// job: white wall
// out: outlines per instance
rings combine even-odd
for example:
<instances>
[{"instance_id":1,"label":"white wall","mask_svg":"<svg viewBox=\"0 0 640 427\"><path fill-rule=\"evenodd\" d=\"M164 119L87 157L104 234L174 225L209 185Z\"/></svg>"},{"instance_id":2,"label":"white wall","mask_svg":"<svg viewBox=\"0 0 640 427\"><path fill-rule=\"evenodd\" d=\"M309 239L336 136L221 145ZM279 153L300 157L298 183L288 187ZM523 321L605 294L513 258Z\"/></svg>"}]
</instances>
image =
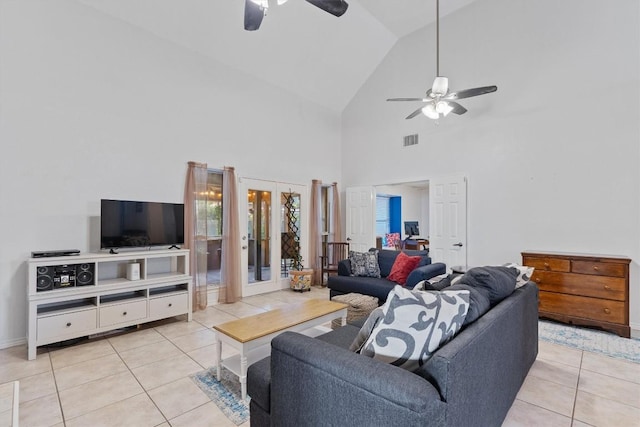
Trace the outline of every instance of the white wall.
<instances>
[{"instance_id":1,"label":"white wall","mask_svg":"<svg viewBox=\"0 0 640 427\"><path fill-rule=\"evenodd\" d=\"M469 265L479 265L521 260L520 252L528 249L613 254L631 256L631 326L640 331L640 179L640 12L637 0L616 0L615 5L603 0L526 1L522 0L480 0L441 20L441 74L448 76L452 90L495 84L499 86L496 93L460 101L470 111L462 116L451 116L437 123L421 116L408 121L403 119L419 106L413 103L386 103L386 97L420 97L431 85L435 72L434 27L425 28L400 40L343 113L343 159L359 158L355 168L345 161L342 186L378 184L382 172L386 182L418 181L436 176L463 173L469 178ZM403 135L419 133L420 145L401 149Z\"/></svg>"},{"instance_id":2,"label":"white wall","mask_svg":"<svg viewBox=\"0 0 640 427\"><path fill-rule=\"evenodd\" d=\"M206 162L212 167L236 166L237 175L310 185L312 177L328 182L340 181L340 115L172 44L71 0L0 1L0 198L0 348L23 341L26 334L26 262L32 250L75 248L85 251L96 248L99 230L98 222L100 198L182 202L187 160Z\"/></svg>"}]
</instances>

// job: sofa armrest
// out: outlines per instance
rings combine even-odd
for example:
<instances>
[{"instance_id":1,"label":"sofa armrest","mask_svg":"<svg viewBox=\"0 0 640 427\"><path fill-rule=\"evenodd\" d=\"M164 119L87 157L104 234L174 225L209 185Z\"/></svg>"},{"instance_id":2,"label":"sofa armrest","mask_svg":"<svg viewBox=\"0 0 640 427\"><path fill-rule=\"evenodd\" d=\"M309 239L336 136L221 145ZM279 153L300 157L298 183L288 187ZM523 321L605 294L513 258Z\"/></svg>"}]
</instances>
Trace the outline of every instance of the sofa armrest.
<instances>
[{"instance_id":1,"label":"sofa armrest","mask_svg":"<svg viewBox=\"0 0 640 427\"><path fill-rule=\"evenodd\" d=\"M435 263L433 264L425 265L417 268L412 271L407 278L405 287L411 289L419 282L423 280L427 280L438 275L446 273L446 265L442 263Z\"/></svg>"},{"instance_id":2,"label":"sofa armrest","mask_svg":"<svg viewBox=\"0 0 640 427\"><path fill-rule=\"evenodd\" d=\"M349 258L341 261L338 264L338 275L343 276L350 276L351 274L351 266Z\"/></svg>"},{"instance_id":3,"label":"sofa armrest","mask_svg":"<svg viewBox=\"0 0 640 427\"><path fill-rule=\"evenodd\" d=\"M426 419L434 425L444 425L445 403L441 401L439 393L431 383L416 374L347 350L329 343L292 332L284 332L272 340L271 369L271 425L378 425L383 418L386 425L412 426L424 425Z\"/></svg>"}]
</instances>

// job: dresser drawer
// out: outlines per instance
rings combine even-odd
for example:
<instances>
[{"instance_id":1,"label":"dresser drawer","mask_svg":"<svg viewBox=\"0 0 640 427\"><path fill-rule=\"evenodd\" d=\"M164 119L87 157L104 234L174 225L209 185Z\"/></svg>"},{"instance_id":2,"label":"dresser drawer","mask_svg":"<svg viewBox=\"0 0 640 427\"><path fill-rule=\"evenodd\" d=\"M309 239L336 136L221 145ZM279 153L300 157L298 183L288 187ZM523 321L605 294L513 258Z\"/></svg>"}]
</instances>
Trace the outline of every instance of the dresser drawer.
<instances>
[{"instance_id":1,"label":"dresser drawer","mask_svg":"<svg viewBox=\"0 0 640 427\"><path fill-rule=\"evenodd\" d=\"M566 259L561 259L542 257L532 257L526 256L523 260L523 264L530 267L534 267L536 271L548 271L567 272L571 272L571 262Z\"/></svg>"},{"instance_id":2,"label":"dresser drawer","mask_svg":"<svg viewBox=\"0 0 640 427\"><path fill-rule=\"evenodd\" d=\"M84 331L88 332L96 329L97 319L97 310L95 308L74 312L69 312L64 314L38 317L37 322L37 341L43 343L49 341L55 338L65 339L65 337L74 337L81 336Z\"/></svg>"},{"instance_id":3,"label":"dresser drawer","mask_svg":"<svg viewBox=\"0 0 640 427\"><path fill-rule=\"evenodd\" d=\"M623 278L626 277L627 270L627 266L622 264L600 262L596 261L579 261L575 260L571 262L571 271L575 273L589 274L592 275L607 276Z\"/></svg>"},{"instance_id":4,"label":"dresser drawer","mask_svg":"<svg viewBox=\"0 0 640 427\"><path fill-rule=\"evenodd\" d=\"M168 296L158 297L150 299L149 304L150 318L164 318L186 313L188 310L188 292L183 292L185 293L173 294Z\"/></svg>"},{"instance_id":5,"label":"dresser drawer","mask_svg":"<svg viewBox=\"0 0 640 427\"><path fill-rule=\"evenodd\" d=\"M133 321L147 318L147 303L146 299L141 300L119 304L112 304L100 307L100 327L110 326L122 323L128 323Z\"/></svg>"},{"instance_id":6,"label":"dresser drawer","mask_svg":"<svg viewBox=\"0 0 640 427\"><path fill-rule=\"evenodd\" d=\"M567 315L585 319L589 319L620 324L626 324L627 318L625 314L625 303L623 302L570 295L540 291L539 298L539 310L542 316L546 312Z\"/></svg>"},{"instance_id":7,"label":"dresser drawer","mask_svg":"<svg viewBox=\"0 0 640 427\"><path fill-rule=\"evenodd\" d=\"M535 271L531 278L538 286L540 290L568 294L623 301L626 299L626 282L624 278L619 278L568 273L562 273L543 271Z\"/></svg>"}]
</instances>

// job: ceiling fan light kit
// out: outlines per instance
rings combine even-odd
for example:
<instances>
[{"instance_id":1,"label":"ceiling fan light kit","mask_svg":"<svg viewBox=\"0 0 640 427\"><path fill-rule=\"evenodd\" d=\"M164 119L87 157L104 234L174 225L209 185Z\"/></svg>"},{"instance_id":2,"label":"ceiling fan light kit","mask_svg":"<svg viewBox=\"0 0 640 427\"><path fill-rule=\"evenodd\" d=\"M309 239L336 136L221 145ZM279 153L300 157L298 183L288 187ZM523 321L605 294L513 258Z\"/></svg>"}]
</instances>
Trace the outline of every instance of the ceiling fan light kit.
<instances>
[{"instance_id":1,"label":"ceiling fan light kit","mask_svg":"<svg viewBox=\"0 0 640 427\"><path fill-rule=\"evenodd\" d=\"M269 7L269 0L245 0L244 28L248 31L254 31L259 29L263 19L266 14ZM343 0L305 0L309 3L337 17L342 16L348 8L348 3ZM281 6L289 0L277 0L277 5Z\"/></svg>"},{"instance_id":2,"label":"ceiling fan light kit","mask_svg":"<svg viewBox=\"0 0 640 427\"><path fill-rule=\"evenodd\" d=\"M425 98L390 98L386 101L419 101L427 104L411 113L406 119L411 119L421 113L427 117L436 120L441 117L445 117L452 112L458 115L465 114L468 110L454 100L462 99L481 95L497 91L497 86L488 86L469 89L453 92L448 92L448 78L440 75L439 64L439 0L436 0L436 75L431 89L427 91Z\"/></svg>"}]
</instances>

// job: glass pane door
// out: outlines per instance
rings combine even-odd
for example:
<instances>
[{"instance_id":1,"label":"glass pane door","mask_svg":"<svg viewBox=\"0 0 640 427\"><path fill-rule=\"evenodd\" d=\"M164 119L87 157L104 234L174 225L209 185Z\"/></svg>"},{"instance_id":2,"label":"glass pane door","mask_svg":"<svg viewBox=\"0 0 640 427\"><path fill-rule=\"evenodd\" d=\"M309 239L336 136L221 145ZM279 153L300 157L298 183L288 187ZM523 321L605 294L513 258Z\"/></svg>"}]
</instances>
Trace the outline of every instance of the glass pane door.
<instances>
[{"instance_id":1,"label":"glass pane door","mask_svg":"<svg viewBox=\"0 0 640 427\"><path fill-rule=\"evenodd\" d=\"M271 201L272 195L271 191L264 191L260 189L249 188L247 192L247 204L248 208L247 223L248 253L248 283L267 281L271 280L271 219L272 214Z\"/></svg>"}]
</instances>

